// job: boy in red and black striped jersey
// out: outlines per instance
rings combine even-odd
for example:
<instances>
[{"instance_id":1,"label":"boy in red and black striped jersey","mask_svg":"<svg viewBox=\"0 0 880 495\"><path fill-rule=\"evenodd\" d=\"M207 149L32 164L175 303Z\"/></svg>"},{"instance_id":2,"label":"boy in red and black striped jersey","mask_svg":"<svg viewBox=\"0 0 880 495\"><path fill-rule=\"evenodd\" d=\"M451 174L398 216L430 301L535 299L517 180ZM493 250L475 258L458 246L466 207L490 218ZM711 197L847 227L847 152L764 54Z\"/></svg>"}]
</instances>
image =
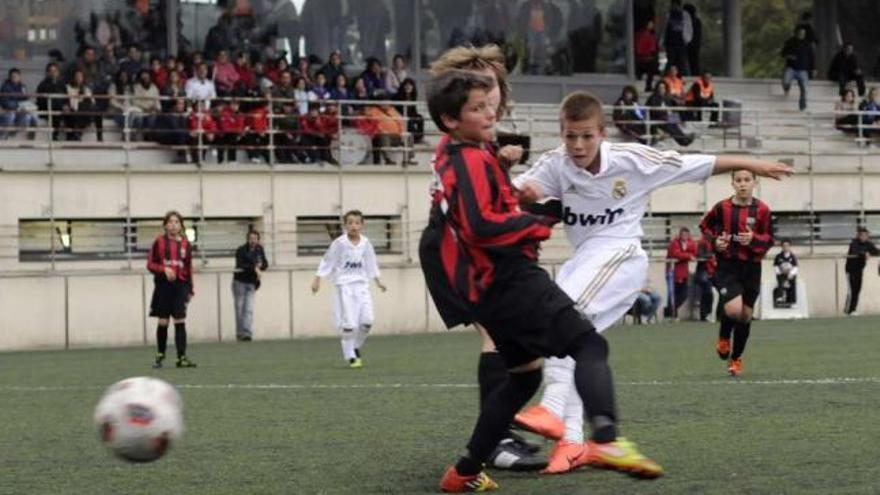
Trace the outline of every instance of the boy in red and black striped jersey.
<instances>
[{"instance_id":1,"label":"boy in red and black striped jersey","mask_svg":"<svg viewBox=\"0 0 880 495\"><path fill-rule=\"evenodd\" d=\"M550 236L553 219L520 211L507 171L500 166L492 146L495 109L487 101L487 92L493 88L493 80L471 72L450 71L434 78L428 87L428 108L436 126L452 137L437 154L430 221L420 240L420 260L430 293L447 327L478 322L487 329L510 373L507 379L489 396L483 406L465 455L445 472L439 488L446 492L489 491L498 487L481 469L507 430L514 415L538 389L542 380L540 356L571 356L576 362L575 383L594 428L593 440L604 443L617 440L615 401L606 341L587 320L582 318L571 300L537 264L538 244Z\"/></svg>"},{"instance_id":2,"label":"boy in red and black striped jersey","mask_svg":"<svg viewBox=\"0 0 880 495\"><path fill-rule=\"evenodd\" d=\"M162 368L165 357L169 319L174 318L175 336L175 344L178 358L176 363L177 367L187 368L196 367L195 363L189 360L186 355L187 337L185 322L187 306L194 293L193 284L192 247L184 234L184 226L183 217L177 211L170 211L165 216L163 222L165 233L157 237L150 250L147 261L147 269L154 274L154 289L151 301L150 316L158 318L156 338L157 344L157 353L153 367Z\"/></svg>"},{"instance_id":3,"label":"boy in red and black striped jersey","mask_svg":"<svg viewBox=\"0 0 880 495\"><path fill-rule=\"evenodd\" d=\"M754 305L760 292L761 272L761 262L769 248L773 246L770 209L766 204L753 196L756 179L754 172L739 169L731 174L735 195L719 202L705 215L700 225L703 235L714 244L717 257L717 269L714 282L720 294L719 311L720 328L716 351L721 359L729 360L728 371L733 377L742 373L742 355L749 337ZM734 337L731 350L731 333Z\"/></svg>"}]
</instances>

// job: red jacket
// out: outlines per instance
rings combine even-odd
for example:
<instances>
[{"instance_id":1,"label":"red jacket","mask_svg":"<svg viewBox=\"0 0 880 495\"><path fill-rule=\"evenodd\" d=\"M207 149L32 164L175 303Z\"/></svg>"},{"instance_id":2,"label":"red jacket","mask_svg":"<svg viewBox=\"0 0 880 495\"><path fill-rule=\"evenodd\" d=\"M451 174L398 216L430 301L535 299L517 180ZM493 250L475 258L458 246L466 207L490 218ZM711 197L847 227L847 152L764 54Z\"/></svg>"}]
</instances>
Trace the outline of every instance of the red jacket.
<instances>
[{"instance_id":1,"label":"red jacket","mask_svg":"<svg viewBox=\"0 0 880 495\"><path fill-rule=\"evenodd\" d=\"M151 73L152 79L154 83L160 91L164 90L167 85L169 78L169 73L165 67L161 67L158 71L153 70Z\"/></svg>"},{"instance_id":2,"label":"red jacket","mask_svg":"<svg viewBox=\"0 0 880 495\"><path fill-rule=\"evenodd\" d=\"M178 280L189 282L190 286L190 294L194 294L194 287L192 261L192 247L187 238L183 235L178 242L167 235L159 235L154 242L147 258L147 268L158 278L165 278L165 267L172 268Z\"/></svg>"},{"instance_id":3,"label":"red jacket","mask_svg":"<svg viewBox=\"0 0 880 495\"><path fill-rule=\"evenodd\" d=\"M683 245L680 238L675 238L670 242L667 253L667 259L671 260L675 260L673 269L674 273L674 282L679 283L686 281L689 275L689 262L696 260L697 254L697 245L692 239L688 239Z\"/></svg>"},{"instance_id":4,"label":"red jacket","mask_svg":"<svg viewBox=\"0 0 880 495\"><path fill-rule=\"evenodd\" d=\"M239 112L234 112L228 107L224 107L221 112L219 119L219 128L222 133L235 134L240 134L244 133L246 126L246 119L244 115Z\"/></svg>"},{"instance_id":5,"label":"red jacket","mask_svg":"<svg viewBox=\"0 0 880 495\"><path fill-rule=\"evenodd\" d=\"M209 112L202 113L194 112L189 115L189 129L192 131L197 131L200 126L202 131L207 134L211 134L217 131L217 124Z\"/></svg>"},{"instance_id":6,"label":"red jacket","mask_svg":"<svg viewBox=\"0 0 880 495\"><path fill-rule=\"evenodd\" d=\"M253 131L259 134L265 134L269 127L268 110L268 106L262 106L254 109L248 114L249 125L252 130Z\"/></svg>"},{"instance_id":7,"label":"red jacket","mask_svg":"<svg viewBox=\"0 0 880 495\"><path fill-rule=\"evenodd\" d=\"M254 74L252 70L249 66L236 64L235 67L239 77L236 83L237 86L242 86L246 88L252 88L256 86L256 80Z\"/></svg>"},{"instance_id":8,"label":"red jacket","mask_svg":"<svg viewBox=\"0 0 880 495\"><path fill-rule=\"evenodd\" d=\"M658 45L656 36L654 32L647 29L643 29L635 33L634 37L635 53L635 59L639 61L649 60L657 56L658 52Z\"/></svg>"}]
</instances>

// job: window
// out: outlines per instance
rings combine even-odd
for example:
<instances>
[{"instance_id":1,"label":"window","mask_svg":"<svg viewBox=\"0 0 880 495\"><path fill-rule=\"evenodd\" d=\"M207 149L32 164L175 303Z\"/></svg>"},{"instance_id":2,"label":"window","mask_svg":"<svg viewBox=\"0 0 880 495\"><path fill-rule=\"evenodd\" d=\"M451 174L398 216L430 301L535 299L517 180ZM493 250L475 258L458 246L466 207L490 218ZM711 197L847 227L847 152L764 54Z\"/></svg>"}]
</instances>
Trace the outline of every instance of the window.
<instances>
[{"instance_id":1,"label":"window","mask_svg":"<svg viewBox=\"0 0 880 495\"><path fill-rule=\"evenodd\" d=\"M334 239L344 232L338 216L304 216L296 219L296 237L297 255L302 256L322 256ZM402 254L403 238L403 227L401 218L398 214L390 216L365 216L363 234L370 239L377 254Z\"/></svg>"}]
</instances>

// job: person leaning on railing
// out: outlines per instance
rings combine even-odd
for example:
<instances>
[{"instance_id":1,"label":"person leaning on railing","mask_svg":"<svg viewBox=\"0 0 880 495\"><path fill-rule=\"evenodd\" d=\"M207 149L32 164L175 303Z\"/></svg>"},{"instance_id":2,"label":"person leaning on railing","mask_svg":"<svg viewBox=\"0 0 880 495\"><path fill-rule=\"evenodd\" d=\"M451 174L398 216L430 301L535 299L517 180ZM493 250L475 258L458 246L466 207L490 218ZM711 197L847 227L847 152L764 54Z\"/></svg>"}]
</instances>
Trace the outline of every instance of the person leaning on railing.
<instances>
[{"instance_id":1,"label":"person leaning on railing","mask_svg":"<svg viewBox=\"0 0 880 495\"><path fill-rule=\"evenodd\" d=\"M403 102L408 102L409 104L396 106L398 112L406 118L406 124L407 132L412 138L412 143L422 143L424 139L424 118L418 111L416 104L418 101L418 93L415 81L411 78L405 78L398 89L394 99ZM405 161L410 164L413 160L411 153L409 158Z\"/></svg>"},{"instance_id":2,"label":"person leaning on railing","mask_svg":"<svg viewBox=\"0 0 880 495\"><path fill-rule=\"evenodd\" d=\"M187 159L185 150L190 141L189 132L189 118L187 114L187 103L184 97L179 97L172 101L173 106L162 112L157 119L157 140L161 144L172 146L176 149L176 161L179 163L185 163Z\"/></svg>"},{"instance_id":3,"label":"person leaning on railing","mask_svg":"<svg viewBox=\"0 0 880 495\"><path fill-rule=\"evenodd\" d=\"M871 88L866 98L859 104L860 115L860 119L862 136L866 138L875 139L880 133L880 129L877 128L880 123L880 87L875 87Z\"/></svg>"},{"instance_id":4,"label":"person leaning on railing","mask_svg":"<svg viewBox=\"0 0 880 495\"><path fill-rule=\"evenodd\" d=\"M199 163L204 160L206 156L207 146L215 143L216 138L217 124L207 106L207 100L197 100L192 106L192 111L189 117L189 125L190 135L189 140L192 162Z\"/></svg>"},{"instance_id":5,"label":"person leaning on railing","mask_svg":"<svg viewBox=\"0 0 880 495\"><path fill-rule=\"evenodd\" d=\"M835 128L847 134L859 134L859 117L857 111L855 100L855 92L851 89L845 89L840 98L835 104L834 110L835 114Z\"/></svg>"},{"instance_id":6,"label":"person leaning on railing","mask_svg":"<svg viewBox=\"0 0 880 495\"><path fill-rule=\"evenodd\" d=\"M82 140L82 131L93 122L95 124L97 141L103 141L103 126L102 115L97 112L95 99L91 88L85 83L84 74L81 69L74 69L73 78L66 87L66 92L68 96L63 108L64 114L64 123L67 128L67 140L78 141Z\"/></svg>"},{"instance_id":7,"label":"person leaning on railing","mask_svg":"<svg viewBox=\"0 0 880 495\"><path fill-rule=\"evenodd\" d=\"M19 69L13 68L8 71L8 76L0 88L0 139L12 137L20 127L32 128L37 126L37 118L33 110L35 105L28 101L26 86L22 83ZM31 129L28 133L28 139L34 139L34 133Z\"/></svg>"},{"instance_id":8,"label":"person leaning on railing","mask_svg":"<svg viewBox=\"0 0 880 495\"><path fill-rule=\"evenodd\" d=\"M64 109L65 100L62 96L67 94L67 89L65 84L60 77L60 70L58 64L54 62L50 62L46 67L45 72L45 77L39 84L36 89L38 94L37 103L38 110L45 119L50 122L53 129L52 134L52 140L57 140L63 126L63 122L62 113Z\"/></svg>"},{"instance_id":9,"label":"person leaning on railing","mask_svg":"<svg viewBox=\"0 0 880 495\"><path fill-rule=\"evenodd\" d=\"M151 140L156 118L160 109L159 90L152 80L150 71L146 69L142 69L138 74L138 81L134 84L132 105L134 113L131 125L136 129L141 131L143 140Z\"/></svg>"},{"instance_id":10,"label":"person leaning on railing","mask_svg":"<svg viewBox=\"0 0 880 495\"><path fill-rule=\"evenodd\" d=\"M276 160L280 163L290 163L305 162L305 151L299 148L300 137L299 134L299 116L297 115L295 102L291 100L286 100L282 102L282 113L273 115L273 122L276 132L274 136L275 142L275 152Z\"/></svg>"}]
</instances>

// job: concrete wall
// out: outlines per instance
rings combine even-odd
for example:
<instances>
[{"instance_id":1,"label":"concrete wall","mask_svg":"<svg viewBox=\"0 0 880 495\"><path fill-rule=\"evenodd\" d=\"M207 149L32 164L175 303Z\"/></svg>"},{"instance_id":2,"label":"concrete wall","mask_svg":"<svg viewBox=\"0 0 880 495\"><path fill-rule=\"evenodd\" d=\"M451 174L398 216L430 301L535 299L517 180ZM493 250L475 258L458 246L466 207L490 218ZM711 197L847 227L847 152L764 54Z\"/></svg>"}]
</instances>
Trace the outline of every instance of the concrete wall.
<instances>
[{"instance_id":1,"label":"concrete wall","mask_svg":"<svg viewBox=\"0 0 880 495\"><path fill-rule=\"evenodd\" d=\"M155 320L146 318L153 282L148 274L123 274L23 276L0 278L0 351L25 349L137 345L154 343ZM334 287L326 283L317 295L312 295L309 288L314 272L310 269L277 269L268 272L256 297L255 320L255 338L262 340L283 339L337 335L330 318ZM414 263L382 267L382 277L388 288L388 293L373 290L376 316L375 334L415 333L441 331L442 324L428 297L420 270ZM232 341L235 337L234 314L230 271L216 271L197 274L196 295L190 306L187 325L192 342ZM837 316L841 314L847 291L842 259L801 259L801 278L806 282L811 316ZM877 265L872 260L866 270L859 311L863 314L880 312L880 278L876 275ZM653 262L650 268L651 284L665 297L664 267L662 262ZM769 261L764 263L764 279L773 280L772 267ZM551 274L559 266L546 265Z\"/></svg>"}]
</instances>

